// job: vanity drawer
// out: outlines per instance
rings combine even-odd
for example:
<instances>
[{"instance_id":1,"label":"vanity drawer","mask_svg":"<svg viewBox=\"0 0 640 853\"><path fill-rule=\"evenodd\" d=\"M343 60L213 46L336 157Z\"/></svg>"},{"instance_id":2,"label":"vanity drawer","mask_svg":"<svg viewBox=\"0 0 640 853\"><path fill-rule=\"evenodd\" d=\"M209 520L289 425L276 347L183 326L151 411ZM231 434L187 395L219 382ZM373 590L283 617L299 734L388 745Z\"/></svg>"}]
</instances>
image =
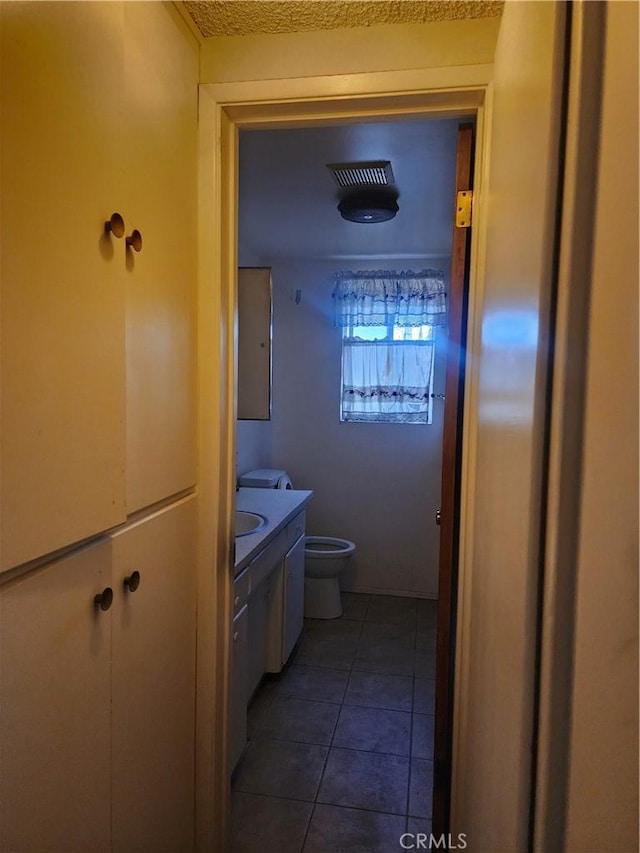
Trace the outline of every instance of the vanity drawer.
<instances>
[{"instance_id":1,"label":"vanity drawer","mask_svg":"<svg viewBox=\"0 0 640 853\"><path fill-rule=\"evenodd\" d=\"M244 569L234 580L233 587L233 611L234 617L244 605L248 598L250 590L250 573L248 569Z\"/></svg>"},{"instance_id":2,"label":"vanity drawer","mask_svg":"<svg viewBox=\"0 0 640 853\"><path fill-rule=\"evenodd\" d=\"M306 521L306 512L302 511L295 516L293 520L289 522L286 529L287 533L287 542L286 549L287 551L293 546L300 536L305 533Z\"/></svg>"}]
</instances>

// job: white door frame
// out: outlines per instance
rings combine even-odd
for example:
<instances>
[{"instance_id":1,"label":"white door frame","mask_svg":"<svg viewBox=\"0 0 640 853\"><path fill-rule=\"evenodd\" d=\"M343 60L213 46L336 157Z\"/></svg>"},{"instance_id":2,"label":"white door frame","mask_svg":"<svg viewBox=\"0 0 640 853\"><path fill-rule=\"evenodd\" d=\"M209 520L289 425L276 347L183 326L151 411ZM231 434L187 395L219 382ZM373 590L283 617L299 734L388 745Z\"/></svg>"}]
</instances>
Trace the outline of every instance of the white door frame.
<instances>
[{"instance_id":1,"label":"white door frame","mask_svg":"<svg viewBox=\"0 0 640 853\"><path fill-rule=\"evenodd\" d=\"M229 774L227 748L232 572L232 515L235 497L235 362L237 235L237 145L239 128L270 128L369 121L476 116L477 125L474 188L474 236L472 240L462 467L459 579L459 606L469 599L470 575L467 556L471 553L473 513L469 504L473 489L474 438L477 421L476 359L479 351L485 233L482 188L488 158L491 64L430 69L201 85L199 107L199 283L198 306L199 366L199 558L196 812L197 850L223 850L228 827L229 801ZM465 618L458 619L456 695L464 695L466 676ZM454 754L452 772L452 815L455 811L456 772L460 741L465 730L462 711L457 705L454 711Z\"/></svg>"}]
</instances>

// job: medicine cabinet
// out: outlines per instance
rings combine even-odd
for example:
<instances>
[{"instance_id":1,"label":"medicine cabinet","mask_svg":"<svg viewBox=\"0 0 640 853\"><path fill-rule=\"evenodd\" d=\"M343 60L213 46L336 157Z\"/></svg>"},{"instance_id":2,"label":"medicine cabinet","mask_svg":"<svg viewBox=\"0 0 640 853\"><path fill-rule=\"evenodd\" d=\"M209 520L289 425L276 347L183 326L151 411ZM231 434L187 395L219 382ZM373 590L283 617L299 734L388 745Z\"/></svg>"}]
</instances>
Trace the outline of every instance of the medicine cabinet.
<instances>
[{"instance_id":1,"label":"medicine cabinet","mask_svg":"<svg viewBox=\"0 0 640 853\"><path fill-rule=\"evenodd\" d=\"M243 420L271 420L271 377L272 323L272 284L270 268L254 268L244 267L238 269L238 356L237 393L238 405L237 418Z\"/></svg>"}]
</instances>

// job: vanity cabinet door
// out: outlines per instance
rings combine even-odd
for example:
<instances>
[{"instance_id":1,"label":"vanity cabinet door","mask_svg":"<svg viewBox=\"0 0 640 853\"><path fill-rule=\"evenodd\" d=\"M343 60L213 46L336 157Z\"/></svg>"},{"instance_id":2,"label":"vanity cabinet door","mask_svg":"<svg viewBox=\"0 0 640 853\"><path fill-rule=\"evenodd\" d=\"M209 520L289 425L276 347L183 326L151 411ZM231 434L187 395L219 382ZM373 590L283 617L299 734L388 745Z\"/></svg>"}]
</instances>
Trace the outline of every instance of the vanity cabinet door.
<instances>
[{"instance_id":1,"label":"vanity cabinet door","mask_svg":"<svg viewBox=\"0 0 640 853\"><path fill-rule=\"evenodd\" d=\"M113 536L113 572L115 600L113 618L112 662L113 792L113 849L119 853L130 851L179 851L187 853L194 847L195 644L196 596L195 552L196 532L196 498L188 498Z\"/></svg>"},{"instance_id":2,"label":"vanity cabinet door","mask_svg":"<svg viewBox=\"0 0 640 853\"><path fill-rule=\"evenodd\" d=\"M128 251L126 268L127 510L129 514L187 489L196 482L196 394L197 172L197 96L199 65L197 45L177 12L168 4L125 2L125 68L126 142L121 152L126 181L124 191L128 233L137 228L143 237L141 252Z\"/></svg>"},{"instance_id":3,"label":"vanity cabinet door","mask_svg":"<svg viewBox=\"0 0 640 853\"><path fill-rule=\"evenodd\" d=\"M2 244L0 366L1 492L0 496L1 568L10 568L89 537L125 519L124 318L124 241L104 235L104 223L123 202L120 194L123 112L123 3L50 3L4 3L0 5L2 138L0 240Z\"/></svg>"},{"instance_id":4,"label":"vanity cabinet door","mask_svg":"<svg viewBox=\"0 0 640 853\"><path fill-rule=\"evenodd\" d=\"M247 682L249 610L246 603L233 619L232 628L231 699L230 730L230 765L232 772L246 747L247 737Z\"/></svg>"},{"instance_id":5,"label":"vanity cabinet door","mask_svg":"<svg viewBox=\"0 0 640 853\"><path fill-rule=\"evenodd\" d=\"M284 603L282 647L282 665L286 663L303 629L304 619L304 580L305 558L305 538L303 534L285 556L283 577L284 581L283 599Z\"/></svg>"},{"instance_id":6,"label":"vanity cabinet door","mask_svg":"<svg viewBox=\"0 0 640 853\"><path fill-rule=\"evenodd\" d=\"M39 853L46 851L73 851L77 853L100 853L111 849L110 790L111 786L110 691L111 614L96 607L93 598L111 584L111 545L106 540L7 583L0 591L0 850Z\"/></svg>"},{"instance_id":7,"label":"vanity cabinet door","mask_svg":"<svg viewBox=\"0 0 640 853\"><path fill-rule=\"evenodd\" d=\"M250 700L267 669L267 636L269 619L270 581L270 574L253 590L249 599L248 626L249 641L248 646L245 707Z\"/></svg>"}]
</instances>

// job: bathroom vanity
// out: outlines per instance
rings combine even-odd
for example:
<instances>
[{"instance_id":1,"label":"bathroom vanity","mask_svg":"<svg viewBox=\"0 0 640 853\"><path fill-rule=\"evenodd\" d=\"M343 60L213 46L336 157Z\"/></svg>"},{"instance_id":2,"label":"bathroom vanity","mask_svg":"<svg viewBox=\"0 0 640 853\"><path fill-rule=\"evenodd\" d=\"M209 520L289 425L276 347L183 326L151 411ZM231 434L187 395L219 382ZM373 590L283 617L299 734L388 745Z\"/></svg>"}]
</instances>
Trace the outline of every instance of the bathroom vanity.
<instances>
[{"instance_id":1,"label":"bathroom vanity","mask_svg":"<svg viewBox=\"0 0 640 853\"><path fill-rule=\"evenodd\" d=\"M246 745L247 737L247 705L265 673L279 673L291 654L303 628L304 588L305 506L313 495L313 491L251 488L242 488L237 492L236 508L262 516L267 523L252 532L235 538L233 619L232 632L231 732L231 769L235 767Z\"/></svg>"}]
</instances>

